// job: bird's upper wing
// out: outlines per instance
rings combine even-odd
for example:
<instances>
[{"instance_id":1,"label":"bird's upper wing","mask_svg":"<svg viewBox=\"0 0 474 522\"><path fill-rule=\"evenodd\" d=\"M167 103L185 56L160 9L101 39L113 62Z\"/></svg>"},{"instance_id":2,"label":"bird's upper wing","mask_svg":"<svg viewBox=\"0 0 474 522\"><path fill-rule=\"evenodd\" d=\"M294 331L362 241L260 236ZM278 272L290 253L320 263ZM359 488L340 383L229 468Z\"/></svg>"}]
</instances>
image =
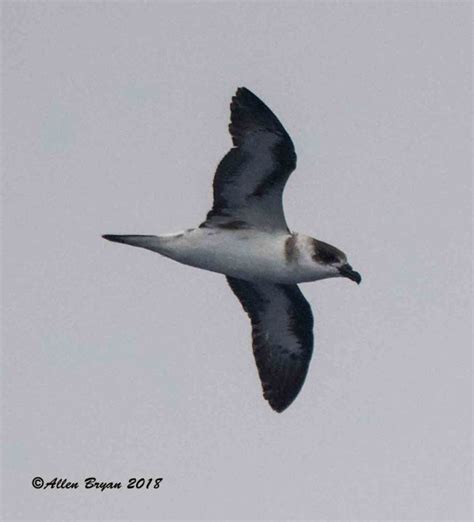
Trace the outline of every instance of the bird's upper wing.
<instances>
[{"instance_id":1,"label":"bird's upper wing","mask_svg":"<svg viewBox=\"0 0 474 522\"><path fill-rule=\"evenodd\" d=\"M238 89L231 103L231 121L229 128L234 147L227 153L218 166L213 182L214 204L201 227L214 227L233 228L252 227L272 231L289 231L284 216L282 201L282 192L289 176L296 166L296 155L291 139L275 115L260 99L244 87Z\"/></svg>"},{"instance_id":2,"label":"bird's upper wing","mask_svg":"<svg viewBox=\"0 0 474 522\"><path fill-rule=\"evenodd\" d=\"M313 349L313 318L310 306L297 286L257 282L249 282L227 276L227 281L250 318L252 327L253 350L265 398L274 410L281 412L291 404L301 389L307 373Z\"/></svg>"}]
</instances>

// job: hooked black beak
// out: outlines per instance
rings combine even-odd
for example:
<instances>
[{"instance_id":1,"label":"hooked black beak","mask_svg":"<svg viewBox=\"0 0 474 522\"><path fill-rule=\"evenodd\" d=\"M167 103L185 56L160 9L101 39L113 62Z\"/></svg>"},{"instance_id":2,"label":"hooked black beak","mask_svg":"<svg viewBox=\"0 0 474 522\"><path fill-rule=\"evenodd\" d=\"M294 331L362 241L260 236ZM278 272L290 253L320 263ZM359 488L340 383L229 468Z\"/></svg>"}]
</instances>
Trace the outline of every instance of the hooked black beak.
<instances>
[{"instance_id":1,"label":"hooked black beak","mask_svg":"<svg viewBox=\"0 0 474 522\"><path fill-rule=\"evenodd\" d=\"M351 265L347 264L345 264L339 268L339 271L342 276L350 279L358 284L360 284L362 279L360 274L352 269Z\"/></svg>"}]
</instances>

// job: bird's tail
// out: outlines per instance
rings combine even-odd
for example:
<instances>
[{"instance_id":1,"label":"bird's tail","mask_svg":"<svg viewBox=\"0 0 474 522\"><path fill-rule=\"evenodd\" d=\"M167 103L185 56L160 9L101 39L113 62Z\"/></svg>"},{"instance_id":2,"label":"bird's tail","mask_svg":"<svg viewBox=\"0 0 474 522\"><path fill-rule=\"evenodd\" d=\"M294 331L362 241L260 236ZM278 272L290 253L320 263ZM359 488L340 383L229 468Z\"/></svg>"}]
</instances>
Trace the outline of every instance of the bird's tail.
<instances>
[{"instance_id":1,"label":"bird's tail","mask_svg":"<svg viewBox=\"0 0 474 522\"><path fill-rule=\"evenodd\" d=\"M160 237L151 235L115 235L107 234L102 236L103 238L113 242L115 242L148 249L162 254L162 249L163 245Z\"/></svg>"}]
</instances>

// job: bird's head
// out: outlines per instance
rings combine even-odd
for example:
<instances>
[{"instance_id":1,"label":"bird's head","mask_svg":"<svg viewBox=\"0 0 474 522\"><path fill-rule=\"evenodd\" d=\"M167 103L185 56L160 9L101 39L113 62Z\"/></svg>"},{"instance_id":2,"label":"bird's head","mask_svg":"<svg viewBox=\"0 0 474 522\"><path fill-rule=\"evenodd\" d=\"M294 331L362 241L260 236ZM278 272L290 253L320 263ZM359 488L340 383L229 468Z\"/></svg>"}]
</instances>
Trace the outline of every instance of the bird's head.
<instances>
[{"instance_id":1,"label":"bird's head","mask_svg":"<svg viewBox=\"0 0 474 522\"><path fill-rule=\"evenodd\" d=\"M360 274L352 269L352 266L348 263L346 255L340 250L333 246L318 240L312 239L312 250L311 255L313 262L317 263L318 267L326 272L328 277L345 277L360 284L362 278Z\"/></svg>"}]
</instances>

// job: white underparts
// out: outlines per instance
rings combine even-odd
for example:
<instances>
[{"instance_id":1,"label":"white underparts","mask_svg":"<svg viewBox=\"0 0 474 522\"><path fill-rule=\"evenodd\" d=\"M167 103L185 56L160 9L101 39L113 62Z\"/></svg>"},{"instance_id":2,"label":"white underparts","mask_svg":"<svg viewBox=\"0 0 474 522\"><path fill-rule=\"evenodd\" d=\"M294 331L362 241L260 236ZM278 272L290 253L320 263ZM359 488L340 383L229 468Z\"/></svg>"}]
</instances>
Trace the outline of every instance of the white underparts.
<instances>
[{"instance_id":1,"label":"white underparts","mask_svg":"<svg viewBox=\"0 0 474 522\"><path fill-rule=\"evenodd\" d=\"M262 280L285 284L294 284L332 277L338 275L330 266L318 264L312 257L310 237L300 234L269 233L253 229L229 230L214 228L196 228L181 233L158 236L148 245L140 245L184 264L250 281Z\"/></svg>"}]
</instances>

